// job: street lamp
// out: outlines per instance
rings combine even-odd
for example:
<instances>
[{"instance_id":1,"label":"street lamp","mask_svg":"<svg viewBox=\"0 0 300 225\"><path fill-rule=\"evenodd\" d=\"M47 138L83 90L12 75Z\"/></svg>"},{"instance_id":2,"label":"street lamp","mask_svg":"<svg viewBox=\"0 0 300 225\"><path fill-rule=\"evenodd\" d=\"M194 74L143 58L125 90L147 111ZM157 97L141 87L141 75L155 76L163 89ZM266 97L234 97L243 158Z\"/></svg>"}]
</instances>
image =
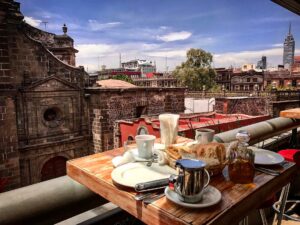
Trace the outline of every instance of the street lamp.
<instances>
[{"instance_id":1,"label":"street lamp","mask_svg":"<svg viewBox=\"0 0 300 225\"><path fill-rule=\"evenodd\" d=\"M289 91L291 88L291 83L292 82L288 81L287 84Z\"/></svg>"},{"instance_id":2,"label":"street lamp","mask_svg":"<svg viewBox=\"0 0 300 225\"><path fill-rule=\"evenodd\" d=\"M258 94L258 84L255 84L254 86L254 90L256 93L257 96Z\"/></svg>"},{"instance_id":3,"label":"street lamp","mask_svg":"<svg viewBox=\"0 0 300 225\"><path fill-rule=\"evenodd\" d=\"M272 83L272 91L276 91L276 84L277 84L274 80Z\"/></svg>"},{"instance_id":4,"label":"street lamp","mask_svg":"<svg viewBox=\"0 0 300 225\"><path fill-rule=\"evenodd\" d=\"M222 88L224 98L225 96L225 89L226 91L225 86L223 83Z\"/></svg>"}]
</instances>

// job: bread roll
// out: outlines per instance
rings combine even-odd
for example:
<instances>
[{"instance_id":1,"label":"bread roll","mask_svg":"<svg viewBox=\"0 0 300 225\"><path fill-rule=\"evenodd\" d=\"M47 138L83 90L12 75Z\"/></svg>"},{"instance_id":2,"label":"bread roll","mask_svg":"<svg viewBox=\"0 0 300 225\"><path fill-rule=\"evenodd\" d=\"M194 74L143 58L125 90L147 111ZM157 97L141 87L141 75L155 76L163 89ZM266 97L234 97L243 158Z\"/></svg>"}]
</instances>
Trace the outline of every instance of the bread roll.
<instances>
[{"instance_id":1,"label":"bread roll","mask_svg":"<svg viewBox=\"0 0 300 225\"><path fill-rule=\"evenodd\" d=\"M206 144L199 144L194 146L192 150L196 155L196 157L197 159L205 161L207 164L207 166L211 166L222 165L225 163L226 159L226 152L225 147L223 144L219 143L210 143Z\"/></svg>"}]
</instances>

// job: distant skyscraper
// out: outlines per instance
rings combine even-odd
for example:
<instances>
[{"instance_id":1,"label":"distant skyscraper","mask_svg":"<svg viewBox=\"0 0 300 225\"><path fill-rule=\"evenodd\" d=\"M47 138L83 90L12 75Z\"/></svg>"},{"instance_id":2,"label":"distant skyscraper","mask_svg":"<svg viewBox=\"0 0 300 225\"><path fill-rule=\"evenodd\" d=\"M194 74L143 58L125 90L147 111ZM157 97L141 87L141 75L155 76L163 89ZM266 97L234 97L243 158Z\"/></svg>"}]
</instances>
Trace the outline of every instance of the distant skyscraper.
<instances>
[{"instance_id":1,"label":"distant skyscraper","mask_svg":"<svg viewBox=\"0 0 300 225\"><path fill-rule=\"evenodd\" d=\"M266 69L267 67L267 57L266 56L262 56L261 60L257 62L257 67L255 68L260 69Z\"/></svg>"},{"instance_id":2,"label":"distant skyscraper","mask_svg":"<svg viewBox=\"0 0 300 225\"><path fill-rule=\"evenodd\" d=\"M284 45L283 60L283 64L284 66L288 66L288 68L290 68L294 61L295 43L295 41L292 34L291 33L291 24L290 22L289 28L289 32L286 38L285 37Z\"/></svg>"}]
</instances>

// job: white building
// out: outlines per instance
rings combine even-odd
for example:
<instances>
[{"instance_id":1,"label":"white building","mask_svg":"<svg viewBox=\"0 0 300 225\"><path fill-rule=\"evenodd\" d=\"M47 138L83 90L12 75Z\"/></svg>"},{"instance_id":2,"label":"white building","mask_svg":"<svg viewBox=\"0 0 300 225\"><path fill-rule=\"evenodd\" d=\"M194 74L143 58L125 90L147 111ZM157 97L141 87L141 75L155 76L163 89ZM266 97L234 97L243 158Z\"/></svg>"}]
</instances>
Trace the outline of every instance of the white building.
<instances>
[{"instance_id":1,"label":"white building","mask_svg":"<svg viewBox=\"0 0 300 225\"><path fill-rule=\"evenodd\" d=\"M156 66L152 61L137 59L138 60L133 60L126 62L121 63L122 68L126 69L127 70L140 71L142 75L143 76L145 77L147 73L155 73L156 71Z\"/></svg>"}]
</instances>

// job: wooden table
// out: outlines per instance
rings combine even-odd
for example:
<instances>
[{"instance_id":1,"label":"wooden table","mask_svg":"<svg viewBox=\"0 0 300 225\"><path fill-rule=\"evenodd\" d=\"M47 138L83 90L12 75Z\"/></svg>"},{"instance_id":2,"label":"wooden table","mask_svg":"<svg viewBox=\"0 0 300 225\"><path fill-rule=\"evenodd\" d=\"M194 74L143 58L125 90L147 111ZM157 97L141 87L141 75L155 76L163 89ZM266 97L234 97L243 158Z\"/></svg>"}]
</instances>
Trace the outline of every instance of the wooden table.
<instances>
[{"instance_id":1,"label":"wooden table","mask_svg":"<svg viewBox=\"0 0 300 225\"><path fill-rule=\"evenodd\" d=\"M300 108L293 108L295 109L290 109L281 111L280 113L280 117L282 117L294 119L300 119ZM290 141L290 143L291 147L295 147L295 148L299 147L298 144L297 128L296 128L292 130L292 137Z\"/></svg>"},{"instance_id":2,"label":"wooden table","mask_svg":"<svg viewBox=\"0 0 300 225\"><path fill-rule=\"evenodd\" d=\"M222 201L216 205L208 208L200 209L190 209L179 206L171 202L164 197L146 206L141 202L136 201L133 197L137 194L134 190L118 187L113 182L111 178L111 174L113 167L111 162L112 158L123 153L123 148L113 150L104 152L68 161L67 164L67 174L72 178L131 214L147 224L159 225L168 224L206 224L227 225L240 220L250 211L260 205L270 194L278 191L292 179L296 170L295 164L291 163L287 163L282 166L276 166L275 168L282 172L280 175L275 177L257 172L253 183L249 184L235 184L229 181L225 168L223 174L212 178L210 184L218 189L222 194Z\"/></svg>"},{"instance_id":3,"label":"wooden table","mask_svg":"<svg viewBox=\"0 0 300 225\"><path fill-rule=\"evenodd\" d=\"M300 108L293 108L295 109L290 109L281 111L280 113L280 117L291 118L296 119L300 119Z\"/></svg>"}]
</instances>

